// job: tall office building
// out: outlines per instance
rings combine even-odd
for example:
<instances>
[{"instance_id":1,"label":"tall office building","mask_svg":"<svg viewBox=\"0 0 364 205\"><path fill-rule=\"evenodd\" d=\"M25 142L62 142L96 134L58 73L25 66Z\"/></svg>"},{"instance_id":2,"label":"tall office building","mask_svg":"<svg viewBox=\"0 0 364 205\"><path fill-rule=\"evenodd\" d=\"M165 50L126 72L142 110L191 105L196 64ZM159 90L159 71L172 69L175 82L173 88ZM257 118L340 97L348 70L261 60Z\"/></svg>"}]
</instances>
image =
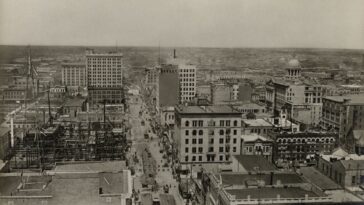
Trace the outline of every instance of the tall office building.
<instances>
[{"instance_id":1,"label":"tall office building","mask_svg":"<svg viewBox=\"0 0 364 205\"><path fill-rule=\"evenodd\" d=\"M123 55L120 53L108 53L98 54L91 51L87 51L86 56L87 82L88 80L87 85L89 93L89 101L91 105L104 102L105 101L110 104L117 104L122 103L124 98L122 77L123 73Z\"/></svg>"},{"instance_id":2,"label":"tall office building","mask_svg":"<svg viewBox=\"0 0 364 205\"><path fill-rule=\"evenodd\" d=\"M81 63L65 63L67 64L62 64L62 84L66 86L76 86L83 87L87 85L87 75L86 68L85 64Z\"/></svg>"},{"instance_id":3,"label":"tall office building","mask_svg":"<svg viewBox=\"0 0 364 205\"><path fill-rule=\"evenodd\" d=\"M183 103L188 102L193 100L196 94L196 66L192 65L182 64L178 64L179 77L180 85L180 103Z\"/></svg>"},{"instance_id":4,"label":"tall office building","mask_svg":"<svg viewBox=\"0 0 364 205\"><path fill-rule=\"evenodd\" d=\"M180 87L177 66L169 64L162 64L160 68L159 69L158 92L158 103L159 107L172 106L178 105L179 101Z\"/></svg>"}]
</instances>

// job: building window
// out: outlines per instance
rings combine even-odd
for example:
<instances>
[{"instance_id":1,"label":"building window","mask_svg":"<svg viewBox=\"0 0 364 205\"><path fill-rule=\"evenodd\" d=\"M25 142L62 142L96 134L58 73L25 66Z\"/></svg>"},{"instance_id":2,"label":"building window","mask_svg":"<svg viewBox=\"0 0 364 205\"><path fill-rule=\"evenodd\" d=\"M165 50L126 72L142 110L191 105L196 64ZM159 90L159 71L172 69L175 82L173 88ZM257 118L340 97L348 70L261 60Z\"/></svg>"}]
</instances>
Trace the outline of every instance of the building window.
<instances>
[{"instance_id":1,"label":"building window","mask_svg":"<svg viewBox=\"0 0 364 205\"><path fill-rule=\"evenodd\" d=\"M193 147L192 149L192 153L196 153L196 147Z\"/></svg>"},{"instance_id":2,"label":"building window","mask_svg":"<svg viewBox=\"0 0 364 205\"><path fill-rule=\"evenodd\" d=\"M192 133L193 136L196 136L197 132L196 130L193 130Z\"/></svg>"},{"instance_id":3,"label":"building window","mask_svg":"<svg viewBox=\"0 0 364 205\"><path fill-rule=\"evenodd\" d=\"M224 152L224 148L223 147L219 147L219 152Z\"/></svg>"},{"instance_id":4,"label":"building window","mask_svg":"<svg viewBox=\"0 0 364 205\"><path fill-rule=\"evenodd\" d=\"M189 139L185 139L185 144L189 144Z\"/></svg>"},{"instance_id":5,"label":"building window","mask_svg":"<svg viewBox=\"0 0 364 205\"><path fill-rule=\"evenodd\" d=\"M189 130L185 130L185 135L188 136L189 134Z\"/></svg>"},{"instance_id":6,"label":"building window","mask_svg":"<svg viewBox=\"0 0 364 205\"><path fill-rule=\"evenodd\" d=\"M196 144L196 139L192 139L192 144Z\"/></svg>"},{"instance_id":7,"label":"building window","mask_svg":"<svg viewBox=\"0 0 364 205\"><path fill-rule=\"evenodd\" d=\"M192 161L196 161L196 156L192 156Z\"/></svg>"},{"instance_id":8,"label":"building window","mask_svg":"<svg viewBox=\"0 0 364 205\"><path fill-rule=\"evenodd\" d=\"M224 130L221 129L219 132L220 135L224 135Z\"/></svg>"},{"instance_id":9,"label":"building window","mask_svg":"<svg viewBox=\"0 0 364 205\"><path fill-rule=\"evenodd\" d=\"M237 130L233 130L233 134L236 135L237 135Z\"/></svg>"},{"instance_id":10,"label":"building window","mask_svg":"<svg viewBox=\"0 0 364 205\"><path fill-rule=\"evenodd\" d=\"M201 144L203 144L203 139L198 139L198 143Z\"/></svg>"},{"instance_id":11,"label":"building window","mask_svg":"<svg viewBox=\"0 0 364 205\"><path fill-rule=\"evenodd\" d=\"M220 120L220 126L223 127L224 125L224 120Z\"/></svg>"},{"instance_id":12,"label":"building window","mask_svg":"<svg viewBox=\"0 0 364 205\"><path fill-rule=\"evenodd\" d=\"M226 121L226 126L230 126L230 121L228 121L230 120Z\"/></svg>"},{"instance_id":13,"label":"building window","mask_svg":"<svg viewBox=\"0 0 364 205\"><path fill-rule=\"evenodd\" d=\"M203 130L199 130L199 135L203 135Z\"/></svg>"},{"instance_id":14,"label":"building window","mask_svg":"<svg viewBox=\"0 0 364 205\"><path fill-rule=\"evenodd\" d=\"M236 147L233 147L233 152L236 152Z\"/></svg>"},{"instance_id":15,"label":"building window","mask_svg":"<svg viewBox=\"0 0 364 205\"><path fill-rule=\"evenodd\" d=\"M201 147L199 147L198 150L199 153L202 153L203 152L203 148Z\"/></svg>"},{"instance_id":16,"label":"building window","mask_svg":"<svg viewBox=\"0 0 364 205\"><path fill-rule=\"evenodd\" d=\"M223 161L223 155L220 155L219 157L220 161Z\"/></svg>"},{"instance_id":17,"label":"building window","mask_svg":"<svg viewBox=\"0 0 364 205\"><path fill-rule=\"evenodd\" d=\"M198 121L198 125L199 127L203 127L203 120L199 120L201 121Z\"/></svg>"},{"instance_id":18,"label":"building window","mask_svg":"<svg viewBox=\"0 0 364 205\"><path fill-rule=\"evenodd\" d=\"M233 138L233 143L236 144L237 143L237 139L235 138Z\"/></svg>"},{"instance_id":19,"label":"building window","mask_svg":"<svg viewBox=\"0 0 364 205\"><path fill-rule=\"evenodd\" d=\"M185 124L186 127L190 126L189 125L189 121L186 121Z\"/></svg>"},{"instance_id":20,"label":"building window","mask_svg":"<svg viewBox=\"0 0 364 205\"><path fill-rule=\"evenodd\" d=\"M199 161L202 161L202 156L199 156Z\"/></svg>"},{"instance_id":21,"label":"building window","mask_svg":"<svg viewBox=\"0 0 364 205\"><path fill-rule=\"evenodd\" d=\"M197 120L194 120L192 123L194 124L191 126L196 127L197 127Z\"/></svg>"},{"instance_id":22,"label":"building window","mask_svg":"<svg viewBox=\"0 0 364 205\"><path fill-rule=\"evenodd\" d=\"M351 181L352 185L354 185L356 184L356 177L354 176L352 176L352 183Z\"/></svg>"},{"instance_id":23,"label":"building window","mask_svg":"<svg viewBox=\"0 0 364 205\"><path fill-rule=\"evenodd\" d=\"M235 127L238 126L238 123L236 119L233 124Z\"/></svg>"},{"instance_id":24,"label":"building window","mask_svg":"<svg viewBox=\"0 0 364 205\"><path fill-rule=\"evenodd\" d=\"M185 156L185 161L188 162L188 156Z\"/></svg>"},{"instance_id":25,"label":"building window","mask_svg":"<svg viewBox=\"0 0 364 205\"><path fill-rule=\"evenodd\" d=\"M214 150L214 147L209 147L208 151L211 152L215 151Z\"/></svg>"},{"instance_id":26,"label":"building window","mask_svg":"<svg viewBox=\"0 0 364 205\"><path fill-rule=\"evenodd\" d=\"M185 149L185 153L188 153L189 149L187 146Z\"/></svg>"},{"instance_id":27,"label":"building window","mask_svg":"<svg viewBox=\"0 0 364 205\"><path fill-rule=\"evenodd\" d=\"M223 144L224 142L223 138L220 138L219 141L220 144Z\"/></svg>"}]
</instances>

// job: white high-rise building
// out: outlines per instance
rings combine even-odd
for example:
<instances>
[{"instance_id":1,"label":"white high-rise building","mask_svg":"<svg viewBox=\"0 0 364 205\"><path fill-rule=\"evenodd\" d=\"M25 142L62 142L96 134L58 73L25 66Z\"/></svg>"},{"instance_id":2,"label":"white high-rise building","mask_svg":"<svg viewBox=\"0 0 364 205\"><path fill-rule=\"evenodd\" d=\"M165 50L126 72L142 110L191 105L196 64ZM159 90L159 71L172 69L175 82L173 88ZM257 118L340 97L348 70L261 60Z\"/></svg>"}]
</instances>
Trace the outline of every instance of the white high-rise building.
<instances>
[{"instance_id":1,"label":"white high-rise building","mask_svg":"<svg viewBox=\"0 0 364 205\"><path fill-rule=\"evenodd\" d=\"M180 87L180 103L183 103L188 102L193 100L196 94L196 66L192 65L183 64L179 64L178 69L179 73Z\"/></svg>"},{"instance_id":2,"label":"white high-rise building","mask_svg":"<svg viewBox=\"0 0 364 205\"><path fill-rule=\"evenodd\" d=\"M120 53L103 53L101 54L88 51L86 54L87 83L89 94L90 102L91 104L100 103L106 101L107 103L116 104L122 103L124 97L123 92L123 84L122 80L123 70L123 55Z\"/></svg>"},{"instance_id":3,"label":"white high-rise building","mask_svg":"<svg viewBox=\"0 0 364 205\"><path fill-rule=\"evenodd\" d=\"M66 86L77 86L82 87L87 85L87 77L86 68L85 64L81 63L65 63L67 64L62 64L62 84Z\"/></svg>"}]
</instances>

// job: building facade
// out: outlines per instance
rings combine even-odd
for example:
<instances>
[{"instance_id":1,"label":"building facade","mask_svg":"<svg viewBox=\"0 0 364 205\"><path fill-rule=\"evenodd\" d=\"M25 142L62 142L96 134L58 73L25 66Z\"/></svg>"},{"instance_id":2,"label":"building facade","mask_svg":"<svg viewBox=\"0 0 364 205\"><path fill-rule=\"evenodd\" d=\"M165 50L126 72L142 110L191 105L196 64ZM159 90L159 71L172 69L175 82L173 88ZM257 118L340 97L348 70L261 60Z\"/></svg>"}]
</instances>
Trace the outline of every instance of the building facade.
<instances>
[{"instance_id":1,"label":"building facade","mask_svg":"<svg viewBox=\"0 0 364 205\"><path fill-rule=\"evenodd\" d=\"M241 137L241 154L244 155L260 155L267 159L268 161L272 162L273 146L273 140L267 138L259 135L257 134L250 134L246 135L244 133Z\"/></svg>"},{"instance_id":2,"label":"building facade","mask_svg":"<svg viewBox=\"0 0 364 205\"><path fill-rule=\"evenodd\" d=\"M347 95L345 96L328 96L323 98L323 112L321 124L322 127L328 130L334 130L338 132L340 138L345 138L349 134L351 130L359 130L364 129L364 95Z\"/></svg>"},{"instance_id":3,"label":"building facade","mask_svg":"<svg viewBox=\"0 0 364 205\"><path fill-rule=\"evenodd\" d=\"M197 72L196 66L192 65L183 64L179 64L178 67L179 74L180 90L180 103L189 102L193 100L195 98L196 94L196 70Z\"/></svg>"},{"instance_id":4,"label":"building facade","mask_svg":"<svg viewBox=\"0 0 364 205\"><path fill-rule=\"evenodd\" d=\"M333 133L278 133L270 132L269 137L274 140L275 145L274 156L274 160L293 161L295 160L300 161L305 161L312 158L319 153L331 153L334 149L336 145L337 141L337 134Z\"/></svg>"},{"instance_id":5,"label":"building facade","mask_svg":"<svg viewBox=\"0 0 364 205\"><path fill-rule=\"evenodd\" d=\"M318 157L318 162L316 168L322 173L330 178L343 187L352 187L359 186L364 184L364 157L354 154L349 154L345 151L340 148L329 154L323 154Z\"/></svg>"},{"instance_id":6,"label":"building facade","mask_svg":"<svg viewBox=\"0 0 364 205\"><path fill-rule=\"evenodd\" d=\"M240 142L241 130L240 125L241 113L229 106L179 106L175 108L175 130L179 159L182 164L186 164L191 163L195 164L208 163L225 163L231 161L231 156L240 153Z\"/></svg>"},{"instance_id":7,"label":"building facade","mask_svg":"<svg viewBox=\"0 0 364 205\"><path fill-rule=\"evenodd\" d=\"M88 51L86 54L87 83L87 85L89 92L89 101L91 105L104 102L105 101L111 104L118 104L122 103L124 98L123 89L123 55L120 53L111 53L97 54L92 51Z\"/></svg>"},{"instance_id":8,"label":"building facade","mask_svg":"<svg viewBox=\"0 0 364 205\"><path fill-rule=\"evenodd\" d=\"M81 63L69 63L65 64L62 64L62 85L69 86L76 86L83 87L87 86L87 78L86 65Z\"/></svg>"},{"instance_id":9,"label":"building facade","mask_svg":"<svg viewBox=\"0 0 364 205\"><path fill-rule=\"evenodd\" d=\"M158 89L157 105L158 103L159 107L174 106L178 104L180 100L180 82L179 78L178 69L176 65L168 64L162 64L159 73L157 91Z\"/></svg>"}]
</instances>

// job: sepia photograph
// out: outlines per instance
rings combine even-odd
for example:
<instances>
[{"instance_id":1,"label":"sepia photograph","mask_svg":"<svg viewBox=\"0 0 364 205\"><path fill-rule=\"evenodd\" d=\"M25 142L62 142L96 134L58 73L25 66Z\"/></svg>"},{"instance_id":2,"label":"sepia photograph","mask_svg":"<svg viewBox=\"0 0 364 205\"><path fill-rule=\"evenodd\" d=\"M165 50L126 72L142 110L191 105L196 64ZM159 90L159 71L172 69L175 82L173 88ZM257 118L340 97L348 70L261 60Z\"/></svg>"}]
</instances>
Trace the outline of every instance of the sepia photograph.
<instances>
[{"instance_id":1,"label":"sepia photograph","mask_svg":"<svg viewBox=\"0 0 364 205\"><path fill-rule=\"evenodd\" d=\"M0 0L0 205L272 205L315 205L364 205L364 0L51 0Z\"/></svg>"}]
</instances>

